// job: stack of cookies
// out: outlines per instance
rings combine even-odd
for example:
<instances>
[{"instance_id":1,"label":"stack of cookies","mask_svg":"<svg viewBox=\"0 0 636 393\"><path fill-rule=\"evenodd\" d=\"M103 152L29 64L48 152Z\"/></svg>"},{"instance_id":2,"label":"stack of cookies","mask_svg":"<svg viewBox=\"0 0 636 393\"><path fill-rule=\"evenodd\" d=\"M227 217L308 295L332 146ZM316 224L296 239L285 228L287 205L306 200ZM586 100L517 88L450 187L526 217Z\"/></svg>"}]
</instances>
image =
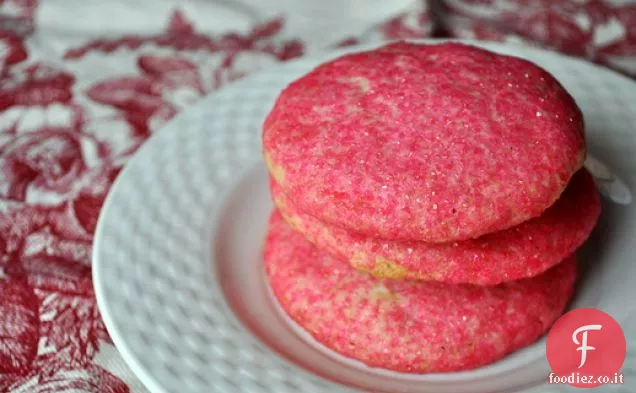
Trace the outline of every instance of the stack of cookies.
<instances>
[{"instance_id":1,"label":"stack of cookies","mask_svg":"<svg viewBox=\"0 0 636 393\"><path fill-rule=\"evenodd\" d=\"M337 353L375 367L410 373L448 372L475 368L495 361L535 341L544 334L565 309L573 293L576 274L574 253L591 234L600 213L600 201L593 179L582 167L586 155L583 118L574 100L552 75L530 62L457 43L430 45L396 43L371 51L344 56L320 66L288 86L279 97L263 126L264 153L271 178L271 190L277 209L271 216L263 258L269 283L282 309L316 340Z\"/></svg>"}]
</instances>

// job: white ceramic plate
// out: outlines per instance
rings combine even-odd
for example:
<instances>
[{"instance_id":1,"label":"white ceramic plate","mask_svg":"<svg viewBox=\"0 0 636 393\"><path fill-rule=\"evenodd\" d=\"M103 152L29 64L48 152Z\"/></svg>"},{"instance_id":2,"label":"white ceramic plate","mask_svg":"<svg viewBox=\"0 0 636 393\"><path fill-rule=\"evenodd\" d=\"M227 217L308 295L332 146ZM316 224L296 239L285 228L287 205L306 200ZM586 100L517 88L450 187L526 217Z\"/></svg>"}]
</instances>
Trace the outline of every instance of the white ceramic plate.
<instances>
[{"instance_id":1,"label":"white ceramic plate","mask_svg":"<svg viewBox=\"0 0 636 393\"><path fill-rule=\"evenodd\" d=\"M102 211L94 243L94 281L100 309L114 341L131 368L153 392L193 393L198 392L343 392L359 390L389 392L508 392L532 388L542 392L563 392L571 389L560 385L533 387L546 382L550 371L545 358L544 340L493 365L469 372L415 376L373 370L342 359L321 348L279 314L265 287L259 255L270 208L266 174L261 158L260 125L283 86L323 62L347 52L372 49L365 47L334 52L288 63L236 83L211 96L184 113L147 142L119 176ZM580 255L584 273L572 307L597 307L611 314L622 324L628 340L628 358L623 369L626 385L600 387L599 391L632 392L636 383L636 293L634 283L636 276L636 208L630 202L630 190L636 190L636 82L582 61L535 49L481 43L492 50L528 58L555 74L575 97L585 113L590 151L599 160L590 163L604 192L620 204L606 198L601 223ZM613 169L611 174L599 162Z\"/></svg>"}]
</instances>

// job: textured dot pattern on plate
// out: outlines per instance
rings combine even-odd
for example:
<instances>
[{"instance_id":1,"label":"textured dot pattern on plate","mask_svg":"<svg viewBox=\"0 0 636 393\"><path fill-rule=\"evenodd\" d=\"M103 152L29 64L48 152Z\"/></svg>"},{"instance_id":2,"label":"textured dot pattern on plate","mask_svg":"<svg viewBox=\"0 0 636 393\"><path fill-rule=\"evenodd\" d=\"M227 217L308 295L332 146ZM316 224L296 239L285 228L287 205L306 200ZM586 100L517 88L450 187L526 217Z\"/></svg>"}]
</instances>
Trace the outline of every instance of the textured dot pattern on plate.
<instances>
[{"instance_id":1,"label":"textured dot pattern on plate","mask_svg":"<svg viewBox=\"0 0 636 393\"><path fill-rule=\"evenodd\" d=\"M320 64L348 52L372 49L376 46L364 46L308 57L272 68L235 83L201 100L200 104L177 117L160 132L154 135L127 164L113 187L102 210L94 242L93 271L97 301L113 341L134 372L153 393L232 393L238 391L260 393L297 393L352 392L349 388L303 371L299 365L282 359L261 343L232 315L216 271L218 267L257 269L263 233L248 235L248 231L228 232L216 227L216 218L227 211L224 202L228 192L235 189L244 171L261 160L261 145L259 135L262 123L282 88ZM621 178L630 190L636 189L636 144L634 140L636 85L633 81L589 63L545 51L514 45L475 43L496 51L527 58L551 71L573 95L585 114L588 147L591 153ZM604 205L603 249L593 241L588 244L603 257L594 263L593 278L578 293L573 305L580 307L597 307L617 315L628 339L628 356L624 368L626 382L636 379L634 304L625 301L633 297L633 282L625 278L636 274L633 252L636 211L634 203L628 206ZM417 393L425 390L443 393L490 393L494 391L518 391L542 382L535 392L574 392L563 385L547 385L545 357L539 345L515 353L502 361L474 371L449 375L428 375L417 382L354 373L341 367L322 367L322 363L310 363L323 375L328 374L349 386L359 386L362 391ZM264 226L272 205L261 211L249 211L255 201L268 202L266 171L262 168L262 187L250 192L251 201L232 213L237 217L245 209L245 228ZM216 247L210 243L221 235L236 250L254 247L252 257L221 260L212 255ZM268 328L267 311L251 303L246 303L247 308L264 329ZM603 387L609 392L632 393L634 388L628 384ZM297 359L310 359L312 354L291 348ZM255 298L246 286L236 285L248 300ZM280 341L282 331L274 330L272 336Z\"/></svg>"},{"instance_id":2,"label":"textured dot pattern on plate","mask_svg":"<svg viewBox=\"0 0 636 393\"><path fill-rule=\"evenodd\" d=\"M580 170L574 177L559 200L540 216L510 229L485 235L477 239L446 243L398 242L367 237L337 227L329 226L312 216L300 212L284 194L274 180L269 180L273 198L280 212L289 225L319 247L342 259L347 260L357 269L368 272L377 277L384 278L432 280L449 283L470 283L482 285L492 285L537 275L557 264L570 255L588 238L598 219L601 209L600 198L593 179L585 170Z\"/></svg>"},{"instance_id":3,"label":"textured dot pattern on plate","mask_svg":"<svg viewBox=\"0 0 636 393\"><path fill-rule=\"evenodd\" d=\"M576 271L574 261L569 259L539 276L496 286L454 285L431 282L384 279L379 280L356 270L317 248L285 223L280 214L276 210L271 216L264 252L265 266L273 292L282 307L292 319L309 332L317 341L343 355L361 361L370 366L405 372L422 373L455 371L471 369L496 361L513 351L533 343L544 333L561 314L573 293Z\"/></svg>"},{"instance_id":4,"label":"textured dot pattern on plate","mask_svg":"<svg viewBox=\"0 0 636 393\"><path fill-rule=\"evenodd\" d=\"M320 66L284 89L263 126L264 151L271 172L290 199L302 210L330 224L376 237L391 239L439 242L467 239L511 227L539 215L557 199L574 173L583 165L585 150L582 114L573 99L552 75L530 62L460 44L424 45L397 43L373 51L349 55Z\"/></svg>"}]
</instances>

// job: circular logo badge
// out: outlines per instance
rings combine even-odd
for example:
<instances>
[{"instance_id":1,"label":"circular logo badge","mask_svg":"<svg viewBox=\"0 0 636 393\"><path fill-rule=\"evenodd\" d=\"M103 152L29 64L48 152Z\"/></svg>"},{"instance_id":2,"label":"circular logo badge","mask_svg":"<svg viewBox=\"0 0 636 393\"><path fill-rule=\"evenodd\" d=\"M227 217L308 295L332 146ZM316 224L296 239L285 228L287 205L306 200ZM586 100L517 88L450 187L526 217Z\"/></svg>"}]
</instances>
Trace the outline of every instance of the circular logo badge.
<instances>
[{"instance_id":1,"label":"circular logo badge","mask_svg":"<svg viewBox=\"0 0 636 393\"><path fill-rule=\"evenodd\" d=\"M590 308L580 308L566 313L557 320L548 333L546 348L547 359L553 372L550 376L550 383L565 383L577 387L591 388L606 384L614 384L623 383L622 377L619 373L626 356L626 340L622 329L616 321L608 314L599 310Z\"/></svg>"}]
</instances>

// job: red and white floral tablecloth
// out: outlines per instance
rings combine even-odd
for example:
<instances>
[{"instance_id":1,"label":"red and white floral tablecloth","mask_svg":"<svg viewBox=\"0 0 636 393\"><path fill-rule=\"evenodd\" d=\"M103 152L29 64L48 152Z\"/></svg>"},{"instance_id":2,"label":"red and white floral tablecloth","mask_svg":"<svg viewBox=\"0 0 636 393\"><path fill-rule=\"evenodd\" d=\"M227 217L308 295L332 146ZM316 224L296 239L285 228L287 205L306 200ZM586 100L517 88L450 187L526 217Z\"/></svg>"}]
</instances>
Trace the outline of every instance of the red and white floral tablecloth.
<instances>
[{"instance_id":1,"label":"red and white floral tablecloth","mask_svg":"<svg viewBox=\"0 0 636 393\"><path fill-rule=\"evenodd\" d=\"M90 271L91 242L101 204L112 183L126 161L147 138L175 115L208 93L261 68L321 49L363 42L442 35L505 41L526 42L580 56L636 76L636 0L447 0L443 2L363 0L245 0L241 3L231 0L140 0L134 1L0 0L0 392L142 392L146 391L128 369L111 343L95 303Z\"/></svg>"}]
</instances>

